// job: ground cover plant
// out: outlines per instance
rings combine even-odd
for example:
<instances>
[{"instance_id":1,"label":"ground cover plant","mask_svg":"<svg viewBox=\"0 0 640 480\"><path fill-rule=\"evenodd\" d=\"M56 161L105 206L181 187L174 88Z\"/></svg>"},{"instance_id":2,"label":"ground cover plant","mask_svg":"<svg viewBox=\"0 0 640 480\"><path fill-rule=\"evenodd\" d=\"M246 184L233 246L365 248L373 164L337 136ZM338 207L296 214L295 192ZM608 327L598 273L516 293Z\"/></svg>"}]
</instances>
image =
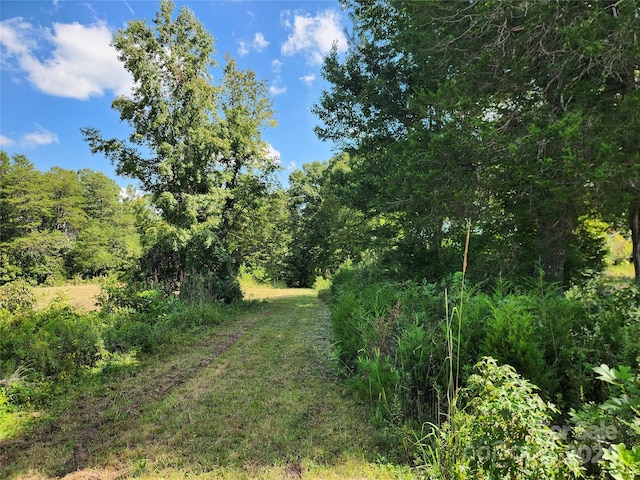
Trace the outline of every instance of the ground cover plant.
<instances>
[{"instance_id":1,"label":"ground cover plant","mask_svg":"<svg viewBox=\"0 0 640 480\"><path fill-rule=\"evenodd\" d=\"M497 365L510 365L515 375L532 383L517 389L524 403L535 397L542 407L547 423L569 424L571 411L578 411L586 405L606 403L611 390L594 373L594 368L604 365L628 365L638 369L639 349L640 293L635 286L624 287L601 281L594 281L563 293L542 279L536 284L519 288L502 281L485 290L465 285L461 274L441 284L387 281L374 265L355 267L347 265L333 278L331 298L332 323L336 337L335 357L342 371L351 377L352 386L372 407L372 417L398 448L397 453L411 461L424 445L406 437L422 438L427 424L439 428L445 423L445 438L438 437L437 453L451 459L444 450L450 441L460 442L471 450L481 447L471 445L466 426L473 424L488 442L496 442L511 450L502 434L478 427L479 417L472 405L489 400L484 392L470 393L480 382L494 382ZM451 400L462 385L465 393L459 401L467 406L459 413ZM499 473L479 469L473 478L493 478ZM480 375L471 367L484 357L492 357L491 362L483 364ZM561 469L543 476L564 478L569 472ZM636 412L629 414L632 422L623 431L633 432ZM530 475L517 478L540 478L535 468ZM559 445L566 449L567 438L558 437ZM539 424L532 415L522 420ZM507 425L506 418L489 420ZM507 393L512 407L515 397ZM494 405L487 410L502 408Z\"/></svg>"}]
</instances>

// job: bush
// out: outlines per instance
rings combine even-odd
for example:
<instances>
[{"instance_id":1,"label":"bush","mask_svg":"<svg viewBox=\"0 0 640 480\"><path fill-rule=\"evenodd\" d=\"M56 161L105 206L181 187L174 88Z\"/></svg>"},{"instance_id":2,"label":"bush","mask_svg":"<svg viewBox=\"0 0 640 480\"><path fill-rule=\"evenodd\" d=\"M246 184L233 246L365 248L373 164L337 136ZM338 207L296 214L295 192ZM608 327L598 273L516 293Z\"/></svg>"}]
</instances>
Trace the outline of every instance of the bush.
<instances>
[{"instance_id":1,"label":"bush","mask_svg":"<svg viewBox=\"0 0 640 480\"><path fill-rule=\"evenodd\" d=\"M507 365L499 366L495 360L487 357L476 365L477 373L469 377L467 387L459 392L459 400L464 406L458 409L453 403L449 419L441 428L437 428L424 439L421 450L426 479L463 479L490 480L498 478L507 478L515 480L560 479L576 478L580 476L580 460L563 441L561 434L550 427L552 417L557 411L554 406L543 401L536 392L537 387L520 377L513 368Z\"/></svg>"},{"instance_id":2,"label":"bush","mask_svg":"<svg viewBox=\"0 0 640 480\"><path fill-rule=\"evenodd\" d=\"M600 404L589 402L577 411L570 411L573 425L572 434L572 447L582 456L584 463L588 464L594 475L600 475L602 470L606 471L616 480L636 479L640 472L640 375L633 373L631 368L627 367L610 368L603 364L593 370L599 374L597 378L608 386L608 399Z\"/></svg>"},{"instance_id":3,"label":"bush","mask_svg":"<svg viewBox=\"0 0 640 480\"><path fill-rule=\"evenodd\" d=\"M572 356L575 370L578 365L583 366L574 382L582 385L586 400L603 401L608 394L602 383L596 381L591 373L593 368L601 364L614 365L637 365L640 360L640 301L640 289L634 285L624 288L617 287L600 281L593 281L579 289L575 288L568 292L568 297L582 306L585 314L574 317L573 328L574 342Z\"/></svg>"},{"instance_id":4,"label":"bush","mask_svg":"<svg viewBox=\"0 0 640 480\"><path fill-rule=\"evenodd\" d=\"M33 292L33 289L29 283L21 279L18 279L0 286L0 309L5 309L11 312L16 312L22 310L32 310L36 303L36 298Z\"/></svg>"},{"instance_id":5,"label":"bush","mask_svg":"<svg viewBox=\"0 0 640 480\"><path fill-rule=\"evenodd\" d=\"M613 232L609 234L608 240L609 254L607 258L607 263L611 265L619 265L629 261L632 255L632 242L625 238L619 232Z\"/></svg>"},{"instance_id":6,"label":"bush","mask_svg":"<svg viewBox=\"0 0 640 480\"><path fill-rule=\"evenodd\" d=\"M95 314L82 316L75 312L68 306L53 306L45 311L26 313L4 318L0 324L0 374L7 375L17 368L27 366L31 376L30 380L57 379L68 378L77 374L85 368L94 366L101 357L103 350L101 326L95 319Z\"/></svg>"},{"instance_id":7,"label":"bush","mask_svg":"<svg viewBox=\"0 0 640 480\"><path fill-rule=\"evenodd\" d=\"M640 295L636 288L622 289L594 281L565 294L554 286L543 282L518 288L503 282L497 282L491 294L476 290L467 285L461 302L461 276L455 276L442 284L388 281L380 272L365 266L348 266L339 270L332 280L331 317L335 341L335 356L343 372L353 377L352 385L373 407L376 417L386 416L386 420L399 428L419 426L425 422L438 422L444 394L450 386L449 357L453 357L456 385L465 385L474 364L482 357L489 356L515 367L518 372L540 388L539 395L547 401L552 401L566 412L570 407L577 408L583 400L603 401L607 391L592 377L592 368L601 363L635 363L640 356Z\"/></svg>"}]
</instances>

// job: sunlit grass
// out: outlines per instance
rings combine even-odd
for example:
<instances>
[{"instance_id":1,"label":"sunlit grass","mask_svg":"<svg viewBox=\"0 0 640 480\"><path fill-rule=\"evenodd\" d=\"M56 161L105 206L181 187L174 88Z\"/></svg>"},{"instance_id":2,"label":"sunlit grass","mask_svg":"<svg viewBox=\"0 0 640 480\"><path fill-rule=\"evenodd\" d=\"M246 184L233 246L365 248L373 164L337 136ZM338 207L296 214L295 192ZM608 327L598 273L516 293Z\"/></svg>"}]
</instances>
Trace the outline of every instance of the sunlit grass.
<instances>
[{"instance_id":1,"label":"sunlit grass","mask_svg":"<svg viewBox=\"0 0 640 480\"><path fill-rule=\"evenodd\" d=\"M63 299L80 312L87 312L97 310L97 297L100 293L101 289L100 285L96 283L78 284L73 284L69 283L61 286L47 287L38 287L33 290L37 300L37 307L40 309L46 308L54 299L59 298Z\"/></svg>"},{"instance_id":2,"label":"sunlit grass","mask_svg":"<svg viewBox=\"0 0 640 480\"><path fill-rule=\"evenodd\" d=\"M239 310L235 319L198 332L189 344L180 344L178 352L167 351L145 359L134 372L128 370L111 383L86 387L73 399L62 399L54 419L43 423L24 442L18 437L9 451L13 465L0 463L0 478L53 478L67 475L66 479L111 478L226 478L230 479L325 478L412 478L409 468L386 465L377 459L385 458L375 430L368 422L368 413L330 368L331 330L327 309L310 290L277 290L254 286L244 293L255 298L272 298L248 311ZM0 443L0 458L5 453Z\"/></svg>"},{"instance_id":3,"label":"sunlit grass","mask_svg":"<svg viewBox=\"0 0 640 480\"><path fill-rule=\"evenodd\" d=\"M616 265L611 265L605 270L604 275L608 280L619 282L633 282L635 275L634 267L632 263L628 262L624 262Z\"/></svg>"}]
</instances>

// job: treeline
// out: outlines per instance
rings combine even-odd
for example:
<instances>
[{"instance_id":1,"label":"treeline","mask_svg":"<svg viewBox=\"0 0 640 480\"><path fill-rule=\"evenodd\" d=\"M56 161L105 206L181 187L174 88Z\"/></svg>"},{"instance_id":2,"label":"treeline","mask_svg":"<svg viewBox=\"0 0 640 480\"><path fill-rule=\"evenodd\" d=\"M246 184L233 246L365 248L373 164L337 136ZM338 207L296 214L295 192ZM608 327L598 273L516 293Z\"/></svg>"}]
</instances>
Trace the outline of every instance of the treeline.
<instances>
[{"instance_id":1,"label":"treeline","mask_svg":"<svg viewBox=\"0 0 640 480\"><path fill-rule=\"evenodd\" d=\"M130 187L124 192L114 180L102 173L87 169L75 171L54 167L46 172L39 171L26 156L19 154L10 158L5 152L0 152L0 211L2 222L0 233L0 285L20 278L34 285L53 284L76 278L90 279L111 274L136 273L139 280L152 271L150 263L158 253L158 243L166 240L170 227L153 205L150 196ZM367 226L356 213L341 205L330 189L329 176L335 168L346 168L345 158L339 157L328 162L314 162L293 173L286 191L272 180L261 187L261 195L238 199L233 209L233 220L226 243L231 263L260 282L293 286L311 286L317 276L330 275L348 258L357 257L366 248ZM161 258L160 265L168 261Z\"/></svg>"},{"instance_id":2,"label":"treeline","mask_svg":"<svg viewBox=\"0 0 640 480\"><path fill-rule=\"evenodd\" d=\"M75 171L54 167L46 172L41 172L23 155L16 155L11 158L4 152L0 153L0 284L20 278L35 284L51 284L75 277L90 278L129 269L140 254L140 246L135 226L135 199L122 194L116 182L102 173L87 169Z\"/></svg>"},{"instance_id":3,"label":"treeline","mask_svg":"<svg viewBox=\"0 0 640 480\"><path fill-rule=\"evenodd\" d=\"M640 82L639 9L637 1L562 2L558 1L438 2L368 1L350 0L343 3L355 26L347 53L335 49L324 61L323 75L329 84L314 108L322 123L316 130L320 138L335 142L350 155L349 170L333 175L341 201L367 219L376 230L371 240L384 247L380 263L401 274L433 279L459 269L467 222L472 225L470 245L474 279L491 281L501 275L518 282L544 269L548 279L568 285L601 268L602 230L595 220L633 230L633 259L640 273L639 150L636 132L640 126Z\"/></svg>"}]
</instances>

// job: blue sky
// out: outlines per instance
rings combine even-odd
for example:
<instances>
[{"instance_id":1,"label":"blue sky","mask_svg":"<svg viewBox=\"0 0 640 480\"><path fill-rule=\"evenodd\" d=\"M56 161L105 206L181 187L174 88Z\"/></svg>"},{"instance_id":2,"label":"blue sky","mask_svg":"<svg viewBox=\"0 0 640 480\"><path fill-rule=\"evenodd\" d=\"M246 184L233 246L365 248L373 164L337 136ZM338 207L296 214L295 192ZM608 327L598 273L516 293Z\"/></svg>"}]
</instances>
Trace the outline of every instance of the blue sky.
<instances>
[{"instance_id":1,"label":"blue sky","mask_svg":"<svg viewBox=\"0 0 640 480\"><path fill-rule=\"evenodd\" d=\"M110 44L112 33L134 18L144 18L150 23L159 8L158 1L137 0L67 1L11 1L1 0L0 8L0 148L9 154L23 153L43 172L55 166L73 170L88 168L101 171L114 178L123 186L134 183L131 179L115 177L115 168L101 155L92 155L80 132L80 127L91 126L100 129L105 137L123 137L129 133L128 126L119 122L117 113L109 108L114 96L127 92L131 81ZM259 78L267 80L274 104L278 126L264 131L263 137L279 157L283 170L280 176L284 183L292 170L314 160L328 160L332 155L332 145L319 141L312 130L319 120L309 111L326 85L320 76L321 60L335 40L340 51L346 47L345 30L348 26L348 19L335 0L315 1L273 0L251 1L176 1L176 10L188 6L216 39L217 62L223 65L226 52L236 59L239 67L253 69Z\"/></svg>"}]
</instances>

